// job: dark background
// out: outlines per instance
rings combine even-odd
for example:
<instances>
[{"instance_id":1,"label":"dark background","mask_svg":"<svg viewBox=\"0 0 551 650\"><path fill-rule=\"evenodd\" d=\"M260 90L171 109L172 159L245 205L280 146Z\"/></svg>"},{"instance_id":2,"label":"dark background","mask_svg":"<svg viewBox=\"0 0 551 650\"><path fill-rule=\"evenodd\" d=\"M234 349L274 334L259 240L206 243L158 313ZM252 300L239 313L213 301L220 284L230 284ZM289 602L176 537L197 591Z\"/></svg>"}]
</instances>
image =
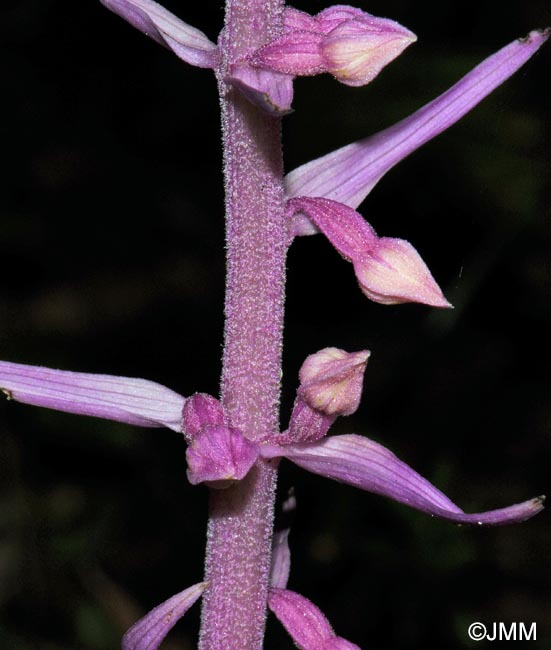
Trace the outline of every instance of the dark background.
<instances>
[{"instance_id":1,"label":"dark background","mask_svg":"<svg viewBox=\"0 0 551 650\"><path fill-rule=\"evenodd\" d=\"M146 377L187 395L197 390L216 393L220 368L224 266L220 143L216 89L211 73L188 66L92 1L22 0L1 4L2 155L0 249L0 356L8 360L84 371ZM477 511L516 502L549 491L551 325L550 117L549 46L460 123L386 175L360 209L380 234L407 238L418 248L456 309L444 312L417 306L384 307L368 302L356 286L352 270L321 237L301 238L290 252L282 421L286 421L304 356L327 345L372 350L362 405L356 415L341 421L334 431L363 433L383 443L435 483L466 510ZM122 631L147 609L201 578L207 499L206 490L186 484L183 440L174 432L136 428L3 402L0 406L0 647L7 650L108 650L117 648ZM467 627L473 621L537 623L538 639L521 647L548 648L551 639L550 522L546 512L526 524L494 529L456 527L390 502L285 466L282 470L281 495L294 485L299 507L292 533L293 567L290 586L320 604L340 634L369 649L468 648ZM392 124L444 90L481 59L532 28L551 24L551 9L546 1L411 2L374 0L361 8L398 20L418 34L420 40L366 89L347 89L326 76L296 82L295 114L285 119L286 169ZM222 0L201 2L169 2L167 6L214 39L222 24ZM196 647L198 606L171 633L172 650ZM271 650L292 648L280 626L270 619L266 647ZM294 5L314 13L329 3L303 1Z\"/></svg>"}]
</instances>

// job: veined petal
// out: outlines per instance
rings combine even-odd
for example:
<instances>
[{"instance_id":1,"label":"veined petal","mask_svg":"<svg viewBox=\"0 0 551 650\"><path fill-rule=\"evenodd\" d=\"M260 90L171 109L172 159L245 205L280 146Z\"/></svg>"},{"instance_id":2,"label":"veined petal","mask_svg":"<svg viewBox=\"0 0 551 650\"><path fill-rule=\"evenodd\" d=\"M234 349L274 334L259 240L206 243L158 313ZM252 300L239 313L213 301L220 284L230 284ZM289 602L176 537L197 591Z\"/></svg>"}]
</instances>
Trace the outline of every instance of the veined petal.
<instances>
[{"instance_id":1,"label":"veined petal","mask_svg":"<svg viewBox=\"0 0 551 650\"><path fill-rule=\"evenodd\" d=\"M326 70L321 52L322 34L308 31L294 31L283 35L256 51L251 58L251 64L289 75L298 76L305 76L319 74Z\"/></svg>"},{"instance_id":2,"label":"veined petal","mask_svg":"<svg viewBox=\"0 0 551 650\"><path fill-rule=\"evenodd\" d=\"M298 396L294 404L288 429L280 434L278 434L274 440L278 444L284 444L300 442L311 442L324 437L335 420L338 415L329 415L313 408Z\"/></svg>"},{"instance_id":3,"label":"veined petal","mask_svg":"<svg viewBox=\"0 0 551 650\"><path fill-rule=\"evenodd\" d=\"M0 366L0 388L8 398L24 403L66 412L103 418L146 427L158 427L165 426L176 431L182 431L182 410L186 399L173 391L157 383L143 379L73 372L1 361Z\"/></svg>"},{"instance_id":4,"label":"veined petal","mask_svg":"<svg viewBox=\"0 0 551 650\"><path fill-rule=\"evenodd\" d=\"M285 457L308 471L388 497L431 515L458 523L496 525L523 521L533 516L543 509L543 497L535 498L506 508L474 514L466 514L438 489L380 444L361 436L351 434L330 437L313 443L297 444L278 447L274 446L267 446L261 451L264 458Z\"/></svg>"},{"instance_id":5,"label":"veined petal","mask_svg":"<svg viewBox=\"0 0 551 650\"><path fill-rule=\"evenodd\" d=\"M185 453L188 466L187 477L191 484L195 485L203 482L213 488L222 489L229 487L232 483L243 478L249 471L259 456L259 445L245 438L241 432L237 429L221 425L206 425L193 438Z\"/></svg>"},{"instance_id":6,"label":"veined petal","mask_svg":"<svg viewBox=\"0 0 551 650\"><path fill-rule=\"evenodd\" d=\"M152 610L130 628L123 637L122 644L122 650L157 650L170 630L187 611L198 599L208 584L203 582L192 586L170 598Z\"/></svg>"},{"instance_id":7,"label":"veined petal","mask_svg":"<svg viewBox=\"0 0 551 650\"><path fill-rule=\"evenodd\" d=\"M249 101L271 114L278 116L282 116L292 112L291 106L293 97L293 81L291 76L270 70L265 70L254 67L247 61L231 65L229 75L225 80L239 89Z\"/></svg>"},{"instance_id":8,"label":"veined petal","mask_svg":"<svg viewBox=\"0 0 551 650\"><path fill-rule=\"evenodd\" d=\"M206 68L216 68L218 63L219 55L218 47L201 31L187 24L153 0L99 0L103 5L121 17L133 26L160 44L165 46L172 50L178 57L194 66Z\"/></svg>"},{"instance_id":9,"label":"veined petal","mask_svg":"<svg viewBox=\"0 0 551 650\"><path fill-rule=\"evenodd\" d=\"M224 410L220 402L215 398L210 395L202 393L196 393L186 399L182 412L182 416L183 434L189 445L205 426L210 425L222 425L226 424L226 418Z\"/></svg>"},{"instance_id":10,"label":"veined petal","mask_svg":"<svg viewBox=\"0 0 551 650\"><path fill-rule=\"evenodd\" d=\"M542 31L533 31L525 38L516 40L485 60L442 95L400 122L372 136L346 146L293 170L286 177L286 189L288 197L305 196L331 198L356 209L375 185L392 167L426 142L451 126L508 78L530 58L548 38L550 29Z\"/></svg>"},{"instance_id":11,"label":"veined petal","mask_svg":"<svg viewBox=\"0 0 551 650\"><path fill-rule=\"evenodd\" d=\"M328 621L321 611L313 603L303 596L295 592L283 589L271 588L268 593L268 606L280 621L300 650L360 650L359 646L335 635Z\"/></svg>"},{"instance_id":12,"label":"veined petal","mask_svg":"<svg viewBox=\"0 0 551 650\"><path fill-rule=\"evenodd\" d=\"M290 572L291 560L290 550L288 540L290 529L286 529L275 532L273 537L272 548L272 556L271 569L270 586L274 588L284 589L286 588Z\"/></svg>"},{"instance_id":13,"label":"veined petal","mask_svg":"<svg viewBox=\"0 0 551 650\"><path fill-rule=\"evenodd\" d=\"M349 261L373 249L377 242L378 238L373 228L358 212L343 204L333 200L322 197L301 196L296 198L289 199L287 203L287 214L292 224L292 234L297 234L297 229L294 225L297 215L305 215L314 226L325 235L340 254Z\"/></svg>"}]
</instances>

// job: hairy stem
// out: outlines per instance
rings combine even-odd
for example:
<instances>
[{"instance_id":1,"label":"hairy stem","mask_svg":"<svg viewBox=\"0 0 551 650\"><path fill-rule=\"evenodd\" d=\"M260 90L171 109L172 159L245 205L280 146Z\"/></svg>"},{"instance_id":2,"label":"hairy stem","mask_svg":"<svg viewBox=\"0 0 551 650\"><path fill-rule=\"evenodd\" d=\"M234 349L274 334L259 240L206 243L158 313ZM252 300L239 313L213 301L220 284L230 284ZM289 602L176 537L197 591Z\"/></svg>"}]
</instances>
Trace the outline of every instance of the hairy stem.
<instances>
[{"instance_id":1,"label":"hairy stem","mask_svg":"<svg viewBox=\"0 0 551 650\"><path fill-rule=\"evenodd\" d=\"M286 237L280 119L266 115L223 82L224 73L231 63L265 42L281 26L282 0L228 0L222 44L223 61L219 76L222 116L226 202L227 277L226 282L225 329L221 398L232 423L253 441L278 430L285 275ZM243 481L224 491L211 491L206 560L206 576L209 586L203 599L200 650L261 650L263 643L270 563L276 476L275 468L261 460Z\"/></svg>"}]
</instances>

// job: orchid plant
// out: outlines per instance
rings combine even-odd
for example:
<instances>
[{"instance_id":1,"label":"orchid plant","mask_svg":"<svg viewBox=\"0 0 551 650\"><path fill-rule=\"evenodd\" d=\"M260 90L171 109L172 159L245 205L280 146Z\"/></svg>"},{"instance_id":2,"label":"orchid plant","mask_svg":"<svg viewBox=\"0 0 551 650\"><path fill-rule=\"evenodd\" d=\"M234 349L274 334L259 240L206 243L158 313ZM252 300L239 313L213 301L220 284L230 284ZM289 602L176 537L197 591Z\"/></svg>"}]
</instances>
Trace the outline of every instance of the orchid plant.
<instances>
[{"instance_id":1,"label":"orchid plant","mask_svg":"<svg viewBox=\"0 0 551 650\"><path fill-rule=\"evenodd\" d=\"M359 647L336 635L322 612L308 598L287 588L290 568L288 529L274 533L274 510L278 465L285 459L307 471L387 497L429 515L460 524L497 525L524 521L543 509L543 496L485 512L468 514L384 446L360 434L328 435L335 420L357 411L370 352L327 347L306 357L299 374L299 386L288 425L279 425L286 255L295 238L321 233L353 268L360 290L373 302L388 306L413 302L444 309L451 306L418 253L409 241L378 235L357 209L386 172L420 146L455 123L531 58L547 39L550 31L533 31L491 55L441 95L406 118L376 134L337 149L284 175L280 128L292 106L294 77L327 73L346 86L365 86L417 38L400 24L345 5L332 6L312 15L284 5L282 0L227 0L224 26L216 43L151 0L101 0L102 4L188 64L214 71L221 101L224 157L227 265L223 367L219 397L199 392L186 397L147 379L100 375L0 362L0 387L7 397L18 402L145 427L165 427L181 434L186 445L187 477L192 486L203 483L211 490L205 569L202 580L166 600L133 625L123 638L122 650L155 650L193 603L202 598L202 614L198 648L202 650L256 650L263 646L267 608L279 619L298 647L304 650L345 650Z\"/></svg>"}]
</instances>

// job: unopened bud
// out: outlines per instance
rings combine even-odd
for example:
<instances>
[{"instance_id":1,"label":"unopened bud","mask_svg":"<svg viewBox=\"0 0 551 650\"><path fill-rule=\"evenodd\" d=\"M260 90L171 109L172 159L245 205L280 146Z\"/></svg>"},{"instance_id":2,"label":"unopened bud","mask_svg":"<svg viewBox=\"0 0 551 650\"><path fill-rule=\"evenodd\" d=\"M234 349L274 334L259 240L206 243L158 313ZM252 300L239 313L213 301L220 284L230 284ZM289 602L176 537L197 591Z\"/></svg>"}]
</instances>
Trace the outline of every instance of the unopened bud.
<instances>
[{"instance_id":1,"label":"unopened bud","mask_svg":"<svg viewBox=\"0 0 551 650\"><path fill-rule=\"evenodd\" d=\"M370 353L366 350L352 353L336 348L326 348L307 357L301 368L299 375L301 382L297 395L312 408L328 415L351 415L358 407L362 391L363 377Z\"/></svg>"},{"instance_id":2,"label":"unopened bud","mask_svg":"<svg viewBox=\"0 0 551 650\"><path fill-rule=\"evenodd\" d=\"M351 86L362 86L373 80L383 68L403 52L405 48L416 40L416 36L411 32L397 23L391 20L365 16L363 19L347 20L336 27L322 40L321 51L323 59L328 71L341 83Z\"/></svg>"},{"instance_id":3,"label":"unopened bud","mask_svg":"<svg viewBox=\"0 0 551 650\"><path fill-rule=\"evenodd\" d=\"M353 261L355 271L360 287L365 295L372 300L381 304L397 304L411 302L416 302L436 307L451 307L416 249L408 242L401 239L382 237L377 242L373 249L365 254L357 257Z\"/></svg>"}]
</instances>

